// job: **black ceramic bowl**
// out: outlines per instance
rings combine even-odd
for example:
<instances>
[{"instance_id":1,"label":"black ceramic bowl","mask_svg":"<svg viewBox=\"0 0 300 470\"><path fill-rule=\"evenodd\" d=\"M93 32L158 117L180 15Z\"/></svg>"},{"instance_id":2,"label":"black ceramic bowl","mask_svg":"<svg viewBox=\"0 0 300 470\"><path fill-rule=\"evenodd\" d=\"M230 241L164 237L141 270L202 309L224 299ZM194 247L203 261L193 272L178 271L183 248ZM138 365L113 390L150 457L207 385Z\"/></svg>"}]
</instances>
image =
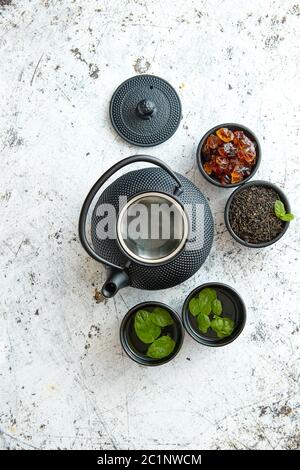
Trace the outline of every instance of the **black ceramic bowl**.
<instances>
[{"instance_id":1,"label":"black ceramic bowl","mask_svg":"<svg viewBox=\"0 0 300 470\"><path fill-rule=\"evenodd\" d=\"M230 206L235 195L240 191L248 187L253 186L264 186L273 189L278 195L280 199L283 203L287 212L291 212L291 208L288 200L282 190L275 185L271 183L261 180L255 180L247 183L236 189L230 196L226 204L224 214L225 223L228 230L231 235L236 241L245 246L252 248L263 248L271 245L275 243L284 235L287 230L289 226L290 222L286 222L282 231L273 240L256 244L250 243L242 239L236 235L231 226L229 220L229 216Z\"/></svg>"},{"instance_id":2,"label":"black ceramic bowl","mask_svg":"<svg viewBox=\"0 0 300 470\"><path fill-rule=\"evenodd\" d=\"M258 169L261 159L261 149L260 144L256 136L251 130L244 126L239 124L231 123L224 123L213 127L203 136L199 143L197 150L197 163L200 171L204 178L211 183L216 186L223 188L232 188L237 187L243 184L251 179ZM256 163L253 168L252 173L248 177L237 183L223 185L219 182L217 178L212 175L208 175L205 171L203 167L205 161L202 154L202 148L207 139L210 134L214 134L216 130L222 127L225 127L232 131L239 130L243 131L247 137L255 143L256 153Z\"/></svg>"},{"instance_id":3,"label":"black ceramic bowl","mask_svg":"<svg viewBox=\"0 0 300 470\"><path fill-rule=\"evenodd\" d=\"M239 336L243 329L246 321L246 307L240 295L231 287L222 283L213 282L209 283L203 284L196 288L189 294L184 303L182 313L184 326L186 330L194 340L206 346L217 347L226 345L232 342ZM191 299L206 287L209 287L216 290L218 298L222 303L224 316L232 319L235 324L234 330L230 336L223 338L218 338L215 332L209 329L206 335L200 332L198 328L196 319L189 311L189 303Z\"/></svg>"},{"instance_id":4,"label":"black ceramic bowl","mask_svg":"<svg viewBox=\"0 0 300 470\"><path fill-rule=\"evenodd\" d=\"M142 365L149 366L158 366L167 363L175 357L181 348L184 336L184 330L179 316L175 311L165 304L158 302L144 302L135 306L129 310L123 319L120 328L120 338L123 349L132 360ZM136 312L141 309L151 311L156 307L161 307L167 310L170 314L174 321L174 324L163 329L164 335L169 333L176 343L174 350L169 356L161 359L153 359L146 356L146 352L150 344L145 344L139 340L134 329L134 317Z\"/></svg>"}]
</instances>

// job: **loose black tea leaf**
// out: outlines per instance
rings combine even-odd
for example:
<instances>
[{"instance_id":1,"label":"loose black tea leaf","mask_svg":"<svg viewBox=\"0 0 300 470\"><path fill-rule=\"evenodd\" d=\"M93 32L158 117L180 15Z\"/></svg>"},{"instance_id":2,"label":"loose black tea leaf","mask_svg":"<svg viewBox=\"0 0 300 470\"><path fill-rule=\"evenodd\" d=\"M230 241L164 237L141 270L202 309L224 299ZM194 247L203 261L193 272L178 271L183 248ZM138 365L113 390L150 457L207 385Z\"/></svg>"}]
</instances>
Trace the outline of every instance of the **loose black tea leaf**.
<instances>
[{"instance_id":1,"label":"loose black tea leaf","mask_svg":"<svg viewBox=\"0 0 300 470\"><path fill-rule=\"evenodd\" d=\"M234 196L230 206L229 215L229 222L233 230L237 236L248 243L255 244L271 241L280 234L284 227L284 222L277 217L274 211L274 205L278 198L276 191L271 188L264 186L254 186L254 185L241 190Z\"/></svg>"}]
</instances>

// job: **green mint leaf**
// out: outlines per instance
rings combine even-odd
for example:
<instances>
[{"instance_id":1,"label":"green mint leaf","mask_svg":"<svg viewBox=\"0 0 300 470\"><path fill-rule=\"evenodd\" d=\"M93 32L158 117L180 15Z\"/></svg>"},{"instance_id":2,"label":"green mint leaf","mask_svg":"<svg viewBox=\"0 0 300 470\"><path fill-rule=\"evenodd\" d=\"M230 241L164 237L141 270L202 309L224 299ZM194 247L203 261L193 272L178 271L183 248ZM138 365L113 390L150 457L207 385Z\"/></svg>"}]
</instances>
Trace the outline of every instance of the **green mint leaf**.
<instances>
[{"instance_id":1,"label":"green mint leaf","mask_svg":"<svg viewBox=\"0 0 300 470\"><path fill-rule=\"evenodd\" d=\"M231 318L225 317L223 318L224 322L223 333L227 335L229 335L233 332L234 326L234 322Z\"/></svg>"},{"instance_id":2,"label":"green mint leaf","mask_svg":"<svg viewBox=\"0 0 300 470\"><path fill-rule=\"evenodd\" d=\"M217 293L214 289L210 288L205 288L201 290L199 294L199 298L203 296L207 297L211 302L217 298Z\"/></svg>"},{"instance_id":3,"label":"green mint leaf","mask_svg":"<svg viewBox=\"0 0 300 470\"><path fill-rule=\"evenodd\" d=\"M160 359L168 356L172 353L174 349L176 344L174 340L169 336L161 336L152 343L149 347L147 352L147 356L151 358L158 359Z\"/></svg>"},{"instance_id":4,"label":"green mint leaf","mask_svg":"<svg viewBox=\"0 0 300 470\"><path fill-rule=\"evenodd\" d=\"M222 339L223 338L227 336L226 334L223 334L217 331L216 333L218 338Z\"/></svg>"},{"instance_id":5,"label":"green mint leaf","mask_svg":"<svg viewBox=\"0 0 300 470\"><path fill-rule=\"evenodd\" d=\"M198 298L194 297L189 302L189 309L190 313L194 316L197 316L201 311L200 309L199 302Z\"/></svg>"},{"instance_id":6,"label":"green mint leaf","mask_svg":"<svg viewBox=\"0 0 300 470\"><path fill-rule=\"evenodd\" d=\"M282 216L285 215L286 211L283 202L280 200L276 200L275 204L274 202L274 208L275 214L280 220Z\"/></svg>"},{"instance_id":7,"label":"green mint leaf","mask_svg":"<svg viewBox=\"0 0 300 470\"><path fill-rule=\"evenodd\" d=\"M221 315L222 311L222 304L220 300L218 299L214 299L212 303L212 312L216 315Z\"/></svg>"},{"instance_id":8,"label":"green mint leaf","mask_svg":"<svg viewBox=\"0 0 300 470\"><path fill-rule=\"evenodd\" d=\"M295 218L293 214L289 213L286 213L286 210L284 205L281 200L276 200L276 202L274 204L274 210L276 217L283 221L288 222L294 219Z\"/></svg>"},{"instance_id":9,"label":"green mint leaf","mask_svg":"<svg viewBox=\"0 0 300 470\"><path fill-rule=\"evenodd\" d=\"M283 221L289 222L290 221L294 219L295 218L293 214L291 213L287 213L285 214L281 217L279 218Z\"/></svg>"},{"instance_id":10,"label":"green mint leaf","mask_svg":"<svg viewBox=\"0 0 300 470\"><path fill-rule=\"evenodd\" d=\"M172 325L174 322L169 312L165 309L161 307L156 307L150 315L150 318L152 322L156 325L160 327L165 327L169 325Z\"/></svg>"},{"instance_id":11,"label":"green mint leaf","mask_svg":"<svg viewBox=\"0 0 300 470\"><path fill-rule=\"evenodd\" d=\"M189 303L189 310L192 315L195 316L200 315L198 314L208 315L211 313L212 309L212 302L217 298L217 294L215 290L210 288L203 288L197 296L192 298Z\"/></svg>"},{"instance_id":12,"label":"green mint leaf","mask_svg":"<svg viewBox=\"0 0 300 470\"><path fill-rule=\"evenodd\" d=\"M211 327L216 333L219 338L223 338L231 335L234 329L234 321L231 319L227 317L215 317L211 322Z\"/></svg>"},{"instance_id":13,"label":"green mint leaf","mask_svg":"<svg viewBox=\"0 0 300 470\"><path fill-rule=\"evenodd\" d=\"M199 302L200 313L204 315L209 315L211 312L211 306L212 302L210 296L206 294L202 294L204 295L199 295L198 304Z\"/></svg>"},{"instance_id":14,"label":"green mint leaf","mask_svg":"<svg viewBox=\"0 0 300 470\"><path fill-rule=\"evenodd\" d=\"M161 328L153 323L151 320L151 313L145 310L139 310L135 316L134 323L134 327L136 334L141 341L147 344L152 343L161 333Z\"/></svg>"},{"instance_id":15,"label":"green mint leaf","mask_svg":"<svg viewBox=\"0 0 300 470\"><path fill-rule=\"evenodd\" d=\"M221 332L223 327L223 318L221 317L214 317L212 321L211 322L211 327L217 334L217 332Z\"/></svg>"},{"instance_id":16,"label":"green mint leaf","mask_svg":"<svg viewBox=\"0 0 300 470\"><path fill-rule=\"evenodd\" d=\"M208 315L203 314L199 314L201 315L198 315L197 320L199 330L203 333L207 333L208 328L210 327L210 323L211 323L209 318Z\"/></svg>"}]
</instances>

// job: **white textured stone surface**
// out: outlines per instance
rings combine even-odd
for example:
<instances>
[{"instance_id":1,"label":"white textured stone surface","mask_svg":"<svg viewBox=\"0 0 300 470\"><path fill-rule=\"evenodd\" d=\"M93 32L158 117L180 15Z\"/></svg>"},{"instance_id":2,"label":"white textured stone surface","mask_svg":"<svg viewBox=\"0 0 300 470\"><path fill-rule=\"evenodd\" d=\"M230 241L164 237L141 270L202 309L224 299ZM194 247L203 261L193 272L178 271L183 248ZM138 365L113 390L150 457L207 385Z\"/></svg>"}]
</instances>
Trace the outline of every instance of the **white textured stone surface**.
<instances>
[{"instance_id":1,"label":"white textured stone surface","mask_svg":"<svg viewBox=\"0 0 300 470\"><path fill-rule=\"evenodd\" d=\"M297 417L299 409L299 161L299 119L297 115L300 7L292 0L258 1L130 0L126 1L90 0L16 1L0 0L0 35L1 241L0 384L0 446L4 448L160 448L164 449L223 448L287 449L299 447L300 439ZM122 80L141 72L156 74L170 81L179 92L183 107L183 119L177 133L167 142L149 151L192 179L209 198L215 219L216 237L211 255L198 274L180 286L164 292L143 292L128 288L106 303L95 303L94 292L104 281L104 270L83 252L77 237L78 214L86 193L99 175L113 163L131 154L144 152L121 141L108 122L109 97ZM263 158L257 178L273 181L285 190L298 217L279 244L260 251L243 248L231 239L223 224L223 210L230 191L211 187L198 173L195 163L196 145L203 133L212 126L227 121L240 122L252 128L261 139ZM248 320L243 334L232 344L216 350L200 346L187 335L182 350L174 361L160 368L141 368L125 356L119 342L119 324L127 309L142 300L164 300L179 311L186 295L195 285L214 280L224 281L240 291L248 307Z\"/></svg>"}]
</instances>

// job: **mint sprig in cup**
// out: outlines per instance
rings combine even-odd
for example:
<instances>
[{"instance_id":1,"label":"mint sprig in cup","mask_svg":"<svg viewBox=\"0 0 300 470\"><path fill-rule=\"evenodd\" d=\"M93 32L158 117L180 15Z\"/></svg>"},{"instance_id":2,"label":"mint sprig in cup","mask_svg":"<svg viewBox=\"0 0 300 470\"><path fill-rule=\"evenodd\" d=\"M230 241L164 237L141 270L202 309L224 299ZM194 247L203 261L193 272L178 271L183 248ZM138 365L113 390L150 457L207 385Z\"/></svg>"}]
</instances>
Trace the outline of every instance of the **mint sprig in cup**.
<instances>
[{"instance_id":1,"label":"mint sprig in cup","mask_svg":"<svg viewBox=\"0 0 300 470\"><path fill-rule=\"evenodd\" d=\"M184 330L179 316L172 308L164 304L157 302L144 302L133 307L124 317L120 327L120 336L122 347L129 357L140 364L154 366L163 364L173 359L179 351L183 342Z\"/></svg>"},{"instance_id":2,"label":"mint sprig in cup","mask_svg":"<svg viewBox=\"0 0 300 470\"><path fill-rule=\"evenodd\" d=\"M274 204L274 210L276 217L285 222L289 222L293 220L295 217L293 213L287 212L284 204L281 200L277 199Z\"/></svg>"},{"instance_id":3,"label":"mint sprig in cup","mask_svg":"<svg viewBox=\"0 0 300 470\"><path fill-rule=\"evenodd\" d=\"M168 310L162 307L156 307L151 311L143 309L136 311L134 322L134 327L137 337L145 344L149 344L147 351L147 356L154 359L162 359L169 356L174 350L176 344L174 340L171 336L171 334L165 334L164 330L166 327L174 325L174 321Z\"/></svg>"},{"instance_id":4,"label":"mint sprig in cup","mask_svg":"<svg viewBox=\"0 0 300 470\"><path fill-rule=\"evenodd\" d=\"M230 343L236 339L244 328L246 317L246 307L241 297L234 289L227 285L222 283L208 283L194 289L185 300L183 308L183 323L186 330L195 340L202 344L209 346L222 346Z\"/></svg>"},{"instance_id":5,"label":"mint sprig in cup","mask_svg":"<svg viewBox=\"0 0 300 470\"><path fill-rule=\"evenodd\" d=\"M210 328L215 332L218 338L224 338L231 335L234 329L234 322L231 317L222 316L223 308L222 301L217 296L217 291L210 287L206 287L189 300L188 308L190 313L197 318L197 324L200 332L206 334Z\"/></svg>"}]
</instances>

